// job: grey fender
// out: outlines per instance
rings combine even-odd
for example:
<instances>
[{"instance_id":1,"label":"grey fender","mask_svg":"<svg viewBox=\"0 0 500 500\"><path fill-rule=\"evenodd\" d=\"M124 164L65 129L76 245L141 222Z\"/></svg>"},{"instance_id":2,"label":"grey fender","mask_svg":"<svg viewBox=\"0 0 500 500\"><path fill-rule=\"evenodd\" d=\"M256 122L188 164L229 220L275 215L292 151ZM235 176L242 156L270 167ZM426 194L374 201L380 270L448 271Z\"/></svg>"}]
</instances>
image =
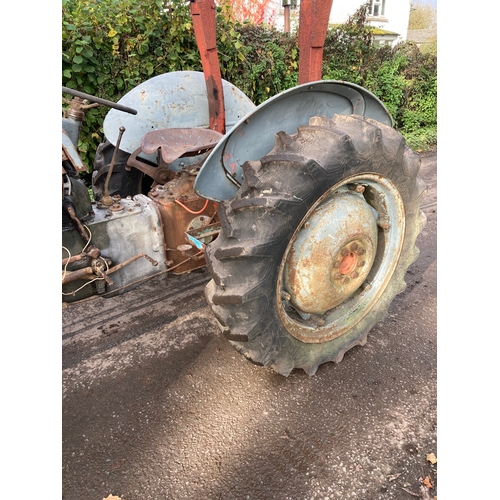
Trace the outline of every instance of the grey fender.
<instances>
[{"instance_id":1,"label":"grey fender","mask_svg":"<svg viewBox=\"0 0 500 500\"><path fill-rule=\"evenodd\" d=\"M104 135L115 146L121 125L126 128L120 143L120 149L131 154L141 145L141 139L146 132L167 128L209 128L209 115L207 91L203 72L187 71L179 71L158 75L142 83L123 96L117 103L137 110L137 115L132 115L112 108L107 114L103 124ZM223 79L223 85L227 131L244 116L257 106L239 89ZM142 154L140 156L154 163L157 162L156 153L150 155Z\"/></svg>"},{"instance_id":2,"label":"grey fender","mask_svg":"<svg viewBox=\"0 0 500 500\"><path fill-rule=\"evenodd\" d=\"M342 81L323 80L297 86L274 96L250 111L236 123L232 129L227 132L205 161L197 177L194 188L197 195L218 202L231 198L237 191L243 180L242 165L247 161L258 160L267 154L274 146L276 133L282 131L293 135L299 126L308 125L311 116L324 116L330 118L335 114L349 115L354 114L374 119L393 128L394 122L389 112L382 102L371 92L358 85Z\"/></svg>"}]
</instances>

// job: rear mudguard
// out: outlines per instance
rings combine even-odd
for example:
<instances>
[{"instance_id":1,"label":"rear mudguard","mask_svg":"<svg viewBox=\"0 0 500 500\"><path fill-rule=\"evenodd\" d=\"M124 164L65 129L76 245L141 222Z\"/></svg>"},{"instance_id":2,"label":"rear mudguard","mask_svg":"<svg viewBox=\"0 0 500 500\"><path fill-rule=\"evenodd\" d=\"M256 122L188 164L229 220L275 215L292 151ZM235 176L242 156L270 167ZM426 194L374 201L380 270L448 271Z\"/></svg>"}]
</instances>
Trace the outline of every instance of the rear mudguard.
<instances>
[{"instance_id":1,"label":"rear mudguard","mask_svg":"<svg viewBox=\"0 0 500 500\"><path fill-rule=\"evenodd\" d=\"M126 127L120 143L120 149L128 153L133 153L141 144L141 139L146 132L167 128L209 128L209 111L206 85L203 72L187 71L177 71L156 76L140 84L121 98L118 103L137 110L137 115L132 115L113 109L108 112L103 123L104 134L112 144L116 145L120 127ZM244 116L257 106L240 90L229 82L223 80L223 85L226 121L226 131L233 126ZM156 164L158 159L156 153L148 155L141 152L140 156Z\"/></svg>"},{"instance_id":2,"label":"rear mudguard","mask_svg":"<svg viewBox=\"0 0 500 500\"><path fill-rule=\"evenodd\" d=\"M394 122L389 112L382 102L371 92L358 85L341 81L325 80L300 85L276 95L250 111L230 130L225 135L213 150L204 163L197 177L194 188L197 195L218 202L231 198L237 191L243 180L242 165L247 161L258 160L267 154L274 146L276 132L283 131L289 134L296 133L297 127L307 125L311 116L323 116L331 118L335 114L349 115L354 114L374 119L392 127Z\"/></svg>"}]
</instances>

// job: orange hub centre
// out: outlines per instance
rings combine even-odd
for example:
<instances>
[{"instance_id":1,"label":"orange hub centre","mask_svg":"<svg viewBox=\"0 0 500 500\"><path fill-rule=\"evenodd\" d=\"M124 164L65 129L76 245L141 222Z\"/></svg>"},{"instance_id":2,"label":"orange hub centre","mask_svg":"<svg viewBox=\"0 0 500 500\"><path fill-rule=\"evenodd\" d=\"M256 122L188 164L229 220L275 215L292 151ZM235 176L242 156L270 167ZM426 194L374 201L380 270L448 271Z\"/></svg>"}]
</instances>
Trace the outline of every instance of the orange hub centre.
<instances>
[{"instance_id":1,"label":"orange hub centre","mask_svg":"<svg viewBox=\"0 0 500 500\"><path fill-rule=\"evenodd\" d=\"M354 252L350 252L346 255L345 255L340 265L340 266L339 270L342 275L345 275L351 273L356 266L357 260L357 254Z\"/></svg>"}]
</instances>

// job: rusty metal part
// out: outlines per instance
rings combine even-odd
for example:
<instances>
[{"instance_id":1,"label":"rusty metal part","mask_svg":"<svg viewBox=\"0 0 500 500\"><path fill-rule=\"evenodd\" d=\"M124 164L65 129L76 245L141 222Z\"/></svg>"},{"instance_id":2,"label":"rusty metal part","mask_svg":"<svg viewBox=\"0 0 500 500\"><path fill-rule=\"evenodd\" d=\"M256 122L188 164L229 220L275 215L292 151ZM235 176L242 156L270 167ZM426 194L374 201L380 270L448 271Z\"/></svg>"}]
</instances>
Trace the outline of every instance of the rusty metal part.
<instances>
[{"instance_id":1,"label":"rusty metal part","mask_svg":"<svg viewBox=\"0 0 500 500\"><path fill-rule=\"evenodd\" d=\"M190 260L198 261L202 259L204 259L204 251L200 251L193 254L192 251L194 247L192 245L188 244L183 244L185 245L178 245L177 249L183 256L188 258Z\"/></svg>"},{"instance_id":2,"label":"rusty metal part","mask_svg":"<svg viewBox=\"0 0 500 500\"><path fill-rule=\"evenodd\" d=\"M118 292L129 288L145 282L149 280L160 276L174 270L178 266L185 264L191 260L191 258L188 258L173 266L173 261L166 261L167 266L172 266L167 269L154 274L135 281L121 287L115 288L112 292L104 293L101 295L105 297L115 294ZM84 299L81 301L89 299Z\"/></svg>"},{"instance_id":3,"label":"rusty metal part","mask_svg":"<svg viewBox=\"0 0 500 500\"><path fill-rule=\"evenodd\" d=\"M144 195L138 194L132 198L120 199L119 204L122 209L116 213L107 207L101 209L96 206L93 214L84 227L91 233L92 242L101 252L101 256L105 256L107 267L101 268L112 280L114 284L110 286L102 279L94 281L90 287L88 281L97 279L95 275L89 274L82 279L63 286L63 302L73 302L97 293L116 294L118 290L131 289L137 281L165 271L170 263L166 258L166 248L164 238L164 230L158 206ZM76 229L70 227L62 234L63 258L79 255L87 250L92 253L91 247L82 244L82 240ZM80 267L89 267L91 263L88 258L87 261L73 262L67 266L66 271L76 270Z\"/></svg>"},{"instance_id":4,"label":"rusty metal part","mask_svg":"<svg viewBox=\"0 0 500 500\"><path fill-rule=\"evenodd\" d=\"M209 129L217 131L224 135L225 131L225 117L224 98L221 73L216 45L216 6L214 0L188 0L190 3L190 8L196 40L201 59L204 76L206 84L209 110Z\"/></svg>"},{"instance_id":5,"label":"rusty metal part","mask_svg":"<svg viewBox=\"0 0 500 500\"><path fill-rule=\"evenodd\" d=\"M219 132L211 130L199 128L174 128L170 129L162 129L149 132L144 135L141 140L141 145L137 150L132 153L127 162L126 169L130 171L132 167L137 169L153 179L158 184L164 184L174 178L171 170L169 164L180 158L200 155L213 149L223 136ZM158 166L154 167L138 159L138 156L144 153L148 155L159 152L158 159ZM192 171L202 165L190 165Z\"/></svg>"},{"instance_id":6,"label":"rusty metal part","mask_svg":"<svg viewBox=\"0 0 500 500\"><path fill-rule=\"evenodd\" d=\"M162 185L172 179L173 174L169 168L165 165L161 165L154 167L141 161L137 158L142 152L142 147L140 147L132 153L127 161L125 169L131 171L131 168L135 168L142 172L146 175L152 178L156 184Z\"/></svg>"},{"instance_id":7,"label":"rusty metal part","mask_svg":"<svg viewBox=\"0 0 500 500\"><path fill-rule=\"evenodd\" d=\"M221 228L220 222L212 223L206 223L205 219L202 224L196 227L191 228L186 231L186 236L190 244L194 244L197 248L202 249L207 244L214 240L220 232Z\"/></svg>"},{"instance_id":8,"label":"rusty metal part","mask_svg":"<svg viewBox=\"0 0 500 500\"><path fill-rule=\"evenodd\" d=\"M299 62L298 85L315 81L321 80L322 71L323 49L333 0L302 0L300 5L298 38L299 42Z\"/></svg>"},{"instance_id":9,"label":"rusty metal part","mask_svg":"<svg viewBox=\"0 0 500 500\"><path fill-rule=\"evenodd\" d=\"M179 252L178 247L192 242L187 240L187 231L201 231L203 227L207 227L211 224L217 209L217 203L207 200L196 195L193 190L194 176L183 172L177 174L176 178L164 185L157 185L148 195L155 203L159 210L165 231L164 237L167 250L167 258L173 262L174 273L179 274L204 266L205 262L203 250L198 254L186 253L186 249ZM204 235L208 242L209 235ZM181 201L182 206L176 202Z\"/></svg>"},{"instance_id":10,"label":"rusty metal part","mask_svg":"<svg viewBox=\"0 0 500 500\"><path fill-rule=\"evenodd\" d=\"M67 271L63 272L62 284L65 285L72 282L83 279L91 280L89 279L95 279L95 276L93 274L93 268L89 266L78 270L72 271Z\"/></svg>"},{"instance_id":11,"label":"rusty metal part","mask_svg":"<svg viewBox=\"0 0 500 500\"><path fill-rule=\"evenodd\" d=\"M113 212L120 212L124 210L124 208L119 201L117 203L115 200L109 208L110 211Z\"/></svg>"},{"instance_id":12,"label":"rusty metal part","mask_svg":"<svg viewBox=\"0 0 500 500\"><path fill-rule=\"evenodd\" d=\"M109 275L116 272L135 261L141 258L143 258L150 262L153 266L158 266L158 262L146 254L138 254L126 261L109 268L103 258L93 259L90 266L77 270L63 272L62 284L64 285L79 280L92 280L98 278L102 278L111 286L114 284ZM70 258L74 261L79 257L80 259L86 256L83 254L79 254L81 255ZM63 259L63 266L65 265L64 261L69 259ZM128 283L127 287L131 285Z\"/></svg>"},{"instance_id":13,"label":"rusty metal part","mask_svg":"<svg viewBox=\"0 0 500 500\"><path fill-rule=\"evenodd\" d=\"M75 97L70 105L70 109L68 112L68 117L73 113L78 113L80 109L88 107L82 104L82 100L86 99L92 102L106 106L135 115L137 114L137 110L94 96L68 88L63 86L61 91ZM72 111L72 108L75 108L75 111ZM78 115L71 115L74 116L80 116Z\"/></svg>"},{"instance_id":14,"label":"rusty metal part","mask_svg":"<svg viewBox=\"0 0 500 500\"><path fill-rule=\"evenodd\" d=\"M75 96L71 101L69 107L66 112L67 112L67 116L73 118L75 121L82 122L85 116L85 112L81 110L84 108L83 100L80 96ZM63 92L65 91L65 87L63 87Z\"/></svg>"},{"instance_id":15,"label":"rusty metal part","mask_svg":"<svg viewBox=\"0 0 500 500\"><path fill-rule=\"evenodd\" d=\"M107 270L108 268L107 264L101 259L97 259L92 262L92 269L94 274L104 280L108 286L113 286L114 282L109 278Z\"/></svg>"},{"instance_id":16,"label":"rusty metal part","mask_svg":"<svg viewBox=\"0 0 500 500\"><path fill-rule=\"evenodd\" d=\"M171 128L151 131L144 135L141 140L141 147L143 152L147 154L151 154L159 150L164 163L169 164L182 157L193 156L197 156L214 148L223 135L217 131L200 128Z\"/></svg>"},{"instance_id":17,"label":"rusty metal part","mask_svg":"<svg viewBox=\"0 0 500 500\"><path fill-rule=\"evenodd\" d=\"M83 225L78 218L73 207L68 204L63 203L63 207L70 217L74 224L77 230L84 241L87 242L89 241L89 236Z\"/></svg>"},{"instance_id":18,"label":"rusty metal part","mask_svg":"<svg viewBox=\"0 0 500 500\"><path fill-rule=\"evenodd\" d=\"M69 264L81 261L92 259L97 259L101 254L100 249L92 245L90 245L85 251L77 255L62 259L62 265L63 267Z\"/></svg>"},{"instance_id":19,"label":"rusty metal part","mask_svg":"<svg viewBox=\"0 0 500 500\"><path fill-rule=\"evenodd\" d=\"M113 205L113 200L109 193L109 183L112 175L117 153L119 149L120 144L123 134L125 131L125 127L121 126L119 129L119 133L116 145L113 154L109 168L106 178L104 186L104 194L102 198L101 203L106 206L110 206Z\"/></svg>"},{"instance_id":20,"label":"rusty metal part","mask_svg":"<svg viewBox=\"0 0 500 500\"><path fill-rule=\"evenodd\" d=\"M141 258L143 258L150 262L154 267L158 266L158 261L155 260L146 254L142 253L135 256L121 263L114 266L108 270L108 274L111 274L121 269L131 263Z\"/></svg>"}]
</instances>

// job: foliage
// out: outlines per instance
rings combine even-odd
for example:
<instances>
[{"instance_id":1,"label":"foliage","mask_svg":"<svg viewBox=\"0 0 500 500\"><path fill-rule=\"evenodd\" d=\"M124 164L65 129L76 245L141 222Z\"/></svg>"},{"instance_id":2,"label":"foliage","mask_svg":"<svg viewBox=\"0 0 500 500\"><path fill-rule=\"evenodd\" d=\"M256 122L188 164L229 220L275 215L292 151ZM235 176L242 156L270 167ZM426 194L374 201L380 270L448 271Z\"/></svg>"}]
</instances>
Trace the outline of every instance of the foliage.
<instances>
[{"instance_id":1,"label":"foliage","mask_svg":"<svg viewBox=\"0 0 500 500\"><path fill-rule=\"evenodd\" d=\"M367 5L360 8L344 25L335 27L329 30L325 43L323 73L325 78L347 81L361 85L375 94L385 105L393 117L396 126L406 138L411 146L417 149L426 149L437 142L437 61L436 54L430 51L425 53L421 52L416 45L410 42L402 43L393 48L386 46L378 48L373 44L373 31L366 25Z\"/></svg>"},{"instance_id":2,"label":"foliage","mask_svg":"<svg viewBox=\"0 0 500 500\"><path fill-rule=\"evenodd\" d=\"M268 26L240 25L237 30L245 49L245 58L242 62L237 72L227 74L228 79L239 88L256 104L260 104L272 96L296 85L298 80L298 52L297 39Z\"/></svg>"},{"instance_id":3,"label":"foliage","mask_svg":"<svg viewBox=\"0 0 500 500\"><path fill-rule=\"evenodd\" d=\"M406 43L396 47L393 51L405 57L406 63L404 70L405 85L403 99L398 110L397 119L400 129L407 139L410 146L416 149L425 149L437 142L437 59L436 55L429 53L422 53L414 43ZM417 144L420 136L422 144Z\"/></svg>"},{"instance_id":4,"label":"foliage","mask_svg":"<svg viewBox=\"0 0 500 500\"><path fill-rule=\"evenodd\" d=\"M420 50L422 53L431 55L437 57L437 36L436 36L428 38L425 42L420 45Z\"/></svg>"},{"instance_id":5,"label":"foliage","mask_svg":"<svg viewBox=\"0 0 500 500\"><path fill-rule=\"evenodd\" d=\"M331 26L328 31L325 39L323 59L323 79L343 80L358 84L362 84L363 80L363 74L370 62L372 55L376 50L373 44L373 35L371 30L366 24L366 19L368 12L368 4L364 4L342 25Z\"/></svg>"},{"instance_id":6,"label":"foliage","mask_svg":"<svg viewBox=\"0 0 500 500\"><path fill-rule=\"evenodd\" d=\"M433 29L437 28L437 10L430 5L426 4L426 5L418 3L412 3L410 13L408 29L412 30L423 29Z\"/></svg>"},{"instance_id":7,"label":"foliage","mask_svg":"<svg viewBox=\"0 0 500 500\"><path fill-rule=\"evenodd\" d=\"M184 0L169 0L166 7L161 0L68 0L64 0L62 22L62 78L64 86L114 101L139 84L157 74L171 71L201 69L188 6ZM93 153L103 138L99 128L108 109L99 108L87 114L81 137L79 148L82 152L82 159L90 166L93 161Z\"/></svg>"},{"instance_id":8,"label":"foliage","mask_svg":"<svg viewBox=\"0 0 500 500\"><path fill-rule=\"evenodd\" d=\"M62 85L116 102L138 84L156 75L172 71L189 70L202 71L188 4L184 0L63 0L62 35ZM366 24L367 6L363 5L343 26L331 26L327 33L324 51L323 78L348 81L363 86L377 95L391 112L397 127L413 146L432 143L436 136L437 63L435 54L422 52L412 43L401 44L394 48L373 46L373 31ZM234 21L224 4L217 9L217 45L223 78L238 86L256 105L297 84L299 52L296 33L284 33L268 25ZM79 147L83 160L91 170L95 151L103 138L102 123L109 108L100 107L88 110L82 131Z\"/></svg>"},{"instance_id":9,"label":"foliage","mask_svg":"<svg viewBox=\"0 0 500 500\"><path fill-rule=\"evenodd\" d=\"M234 22L244 22L256 25L266 23L272 26L274 13L273 10L270 15L266 14L270 9L273 3L272 0L254 0L250 1L244 0L222 0L221 5L227 17Z\"/></svg>"}]
</instances>

